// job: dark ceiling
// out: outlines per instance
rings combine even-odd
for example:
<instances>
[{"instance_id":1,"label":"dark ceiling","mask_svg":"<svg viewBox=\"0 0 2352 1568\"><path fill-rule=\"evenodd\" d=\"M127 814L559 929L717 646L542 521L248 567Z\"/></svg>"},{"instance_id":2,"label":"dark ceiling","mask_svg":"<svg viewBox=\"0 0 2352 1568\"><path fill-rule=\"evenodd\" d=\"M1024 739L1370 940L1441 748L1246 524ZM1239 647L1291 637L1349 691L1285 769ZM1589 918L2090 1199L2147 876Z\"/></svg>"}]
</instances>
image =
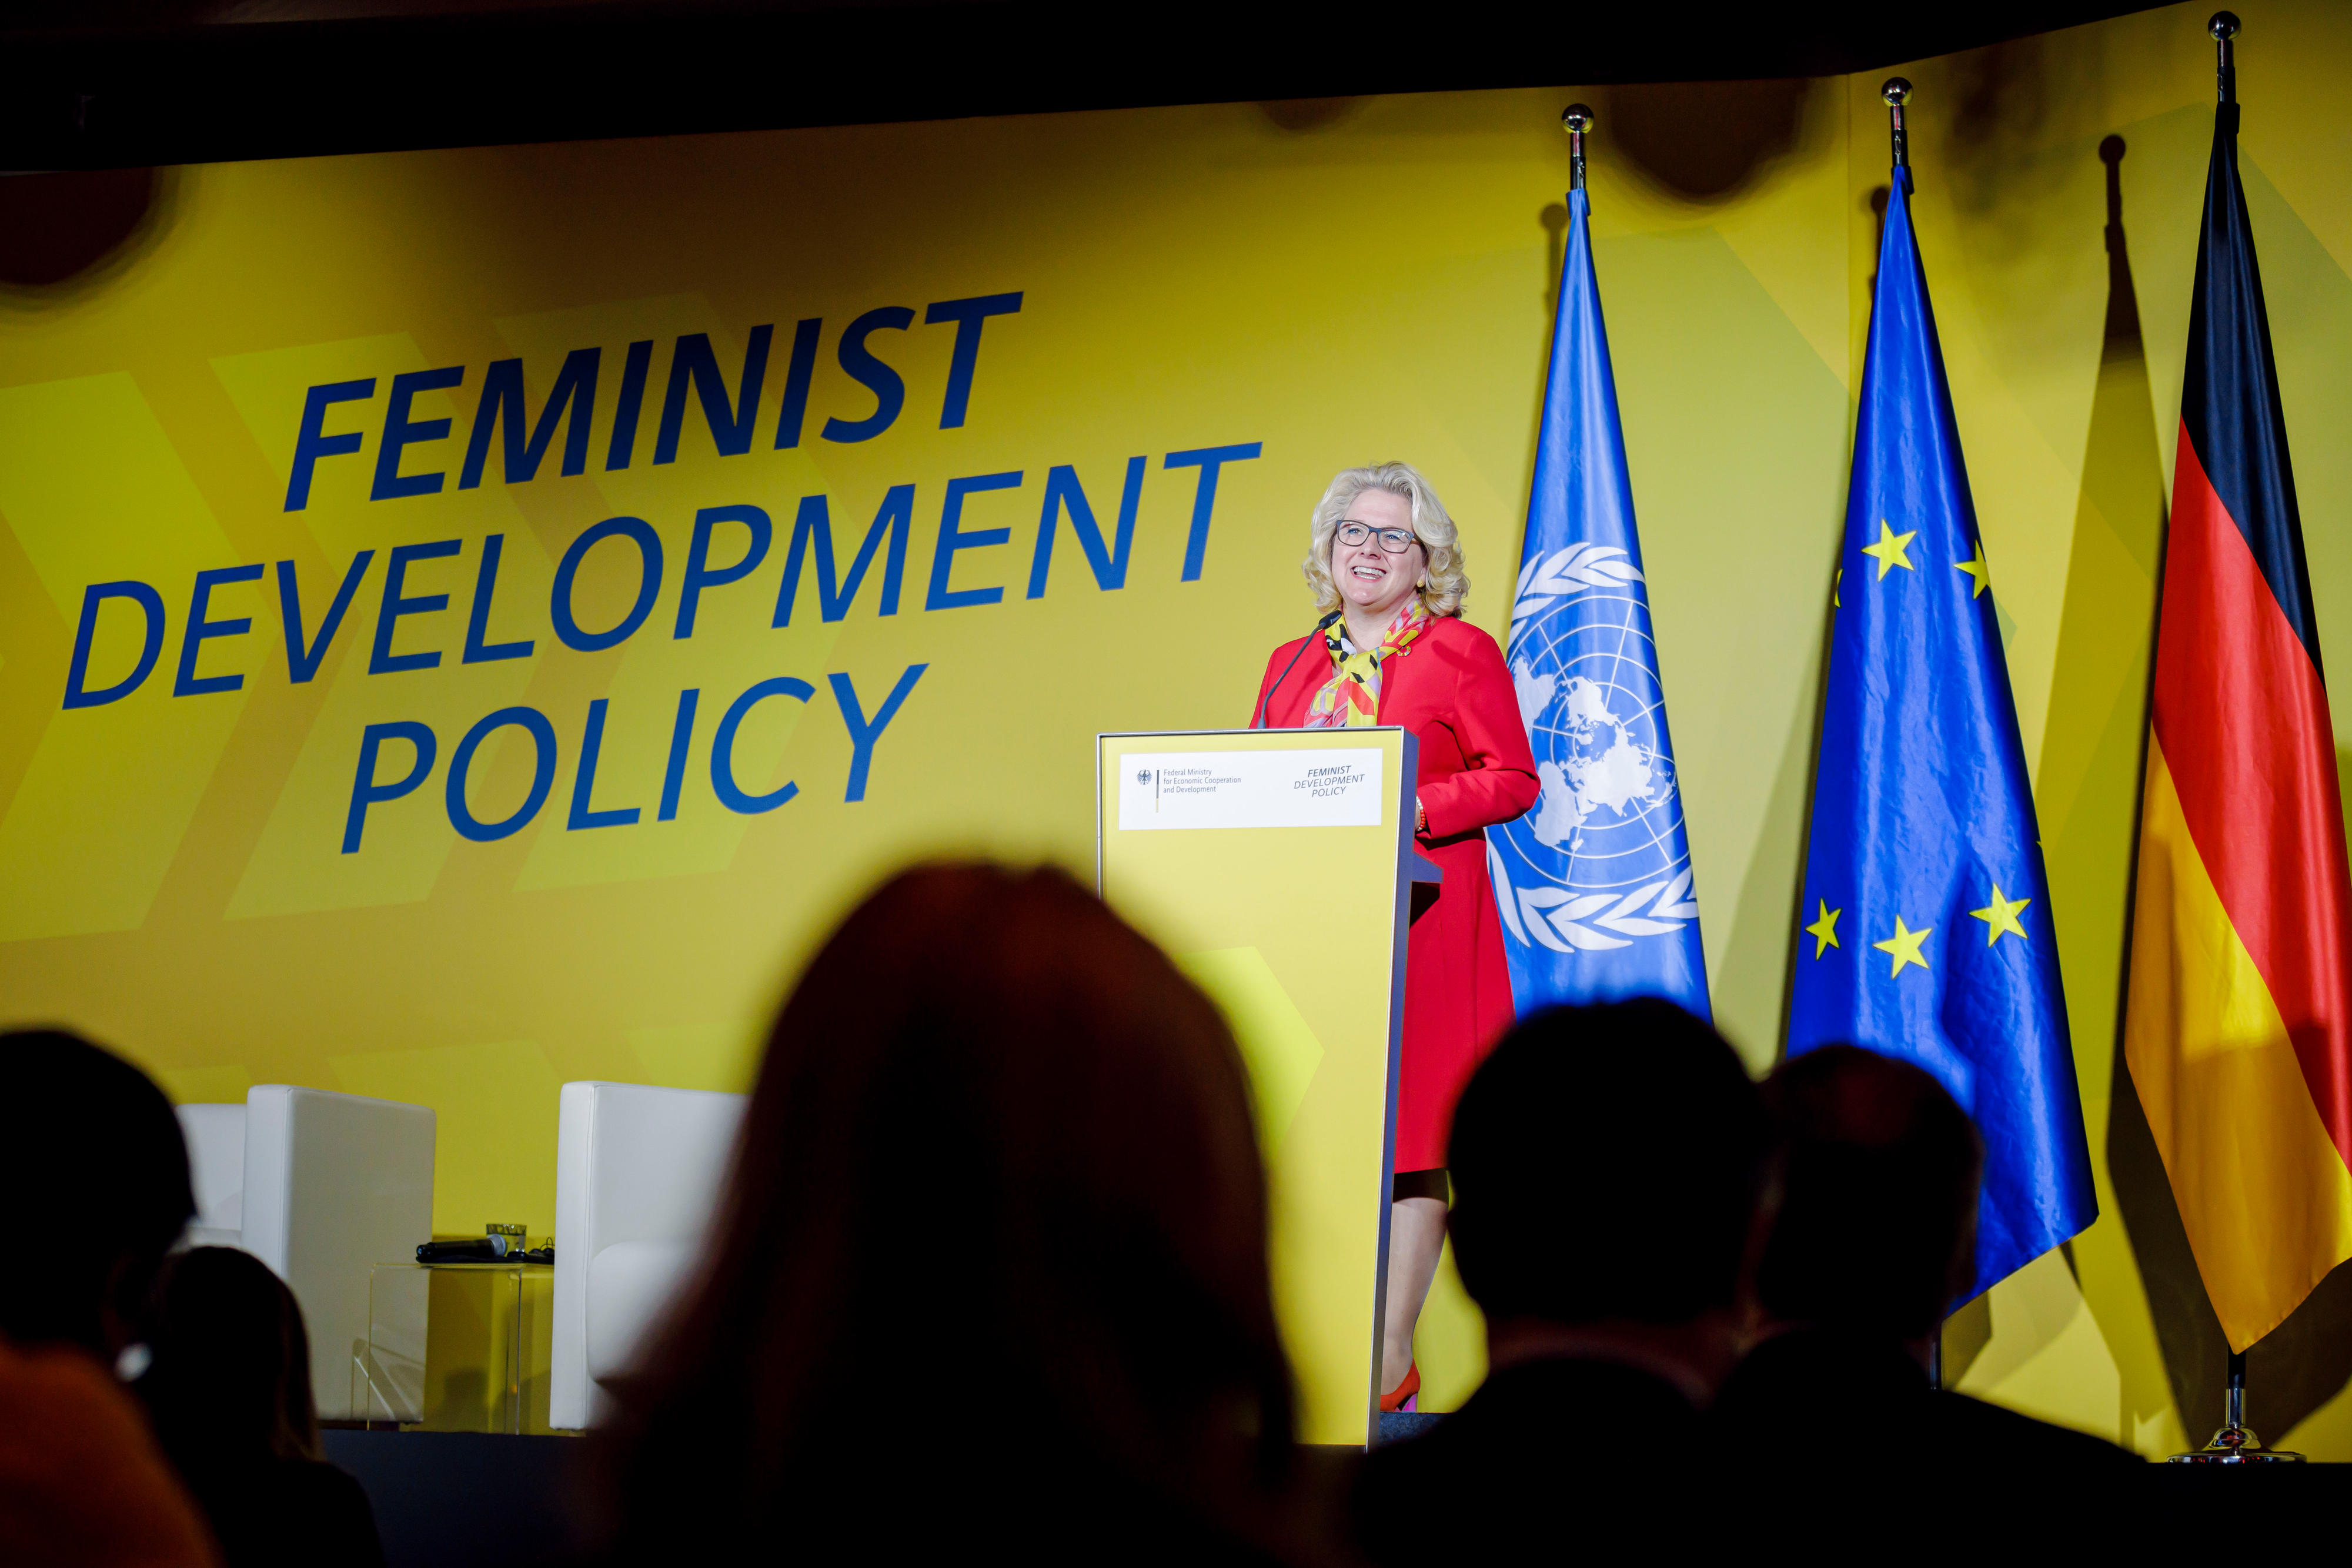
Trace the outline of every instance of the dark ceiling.
<instances>
[{"instance_id":1,"label":"dark ceiling","mask_svg":"<svg viewBox=\"0 0 2352 1568\"><path fill-rule=\"evenodd\" d=\"M2128 0L1882 0L1881 5L1570 6L1210 4L1127 8L1001 0L779 0L651 5L625 0L0 0L0 169L100 168L257 157L1198 102L1313 99L1389 92L1585 83L1776 78L1865 70L2146 8Z\"/></svg>"}]
</instances>

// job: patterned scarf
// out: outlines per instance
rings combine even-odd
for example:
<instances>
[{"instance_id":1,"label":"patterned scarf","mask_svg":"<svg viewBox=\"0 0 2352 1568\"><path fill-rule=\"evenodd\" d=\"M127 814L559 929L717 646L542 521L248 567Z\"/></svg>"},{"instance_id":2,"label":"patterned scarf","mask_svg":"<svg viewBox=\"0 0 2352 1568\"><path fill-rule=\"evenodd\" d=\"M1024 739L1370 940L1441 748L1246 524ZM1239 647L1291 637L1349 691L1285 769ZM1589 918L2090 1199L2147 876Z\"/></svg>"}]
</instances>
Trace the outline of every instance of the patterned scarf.
<instances>
[{"instance_id":1,"label":"patterned scarf","mask_svg":"<svg viewBox=\"0 0 2352 1568\"><path fill-rule=\"evenodd\" d=\"M1333 674L1315 697L1304 723L1305 727L1370 727L1376 724L1381 688L1381 666L1392 656L1403 650L1426 628L1432 619L1417 592L1410 598L1388 628L1377 649L1357 650L1348 639L1344 617L1325 631L1324 639L1333 664Z\"/></svg>"}]
</instances>

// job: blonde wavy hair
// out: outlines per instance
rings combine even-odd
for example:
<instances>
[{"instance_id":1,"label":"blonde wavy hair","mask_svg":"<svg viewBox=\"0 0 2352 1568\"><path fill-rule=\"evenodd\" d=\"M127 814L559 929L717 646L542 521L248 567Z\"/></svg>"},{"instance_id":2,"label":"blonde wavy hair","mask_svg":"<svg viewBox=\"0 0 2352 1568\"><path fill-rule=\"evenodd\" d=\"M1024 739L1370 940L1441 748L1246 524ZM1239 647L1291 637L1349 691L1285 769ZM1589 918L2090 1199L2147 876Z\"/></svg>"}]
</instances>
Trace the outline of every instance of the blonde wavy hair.
<instances>
[{"instance_id":1,"label":"blonde wavy hair","mask_svg":"<svg viewBox=\"0 0 2352 1568\"><path fill-rule=\"evenodd\" d=\"M1339 609L1342 601L1328 570L1336 529L1358 497L1368 489L1386 490L1408 500L1412 528L1426 555L1426 566L1417 591L1423 606L1432 616L1458 616L1469 590L1456 527L1425 476L1407 463L1391 462L1345 470L1337 476L1312 513L1310 548L1302 567L1320 614Z\"/></svg>"}]
</instances>

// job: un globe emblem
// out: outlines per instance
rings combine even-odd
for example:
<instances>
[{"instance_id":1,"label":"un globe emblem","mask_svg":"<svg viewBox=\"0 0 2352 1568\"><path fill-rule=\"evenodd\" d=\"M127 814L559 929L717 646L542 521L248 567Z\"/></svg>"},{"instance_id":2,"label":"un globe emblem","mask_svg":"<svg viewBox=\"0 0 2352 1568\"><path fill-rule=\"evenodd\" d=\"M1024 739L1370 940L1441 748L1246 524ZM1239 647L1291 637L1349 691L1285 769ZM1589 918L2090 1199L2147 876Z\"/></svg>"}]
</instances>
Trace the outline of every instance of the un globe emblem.
<instances>
[{"instance_id":1,"label":"un globe emblem","mask_svg":"<svg viewBox=\"0 0 2352 1568\"><path fill-rule=\"evenodd\" d=\"M1527 815L1489 831L1490 865L1507 925L1522 942L1563 951L1620 949L1643 937L1678 933L1696 915L1676 774L1664 720L1664 702L1640 572L1621 548L1580 544L1532 563L1522 572L1507 656L1518 705L1535 758L1542 792Z\"/></svg>"}]
</instances>

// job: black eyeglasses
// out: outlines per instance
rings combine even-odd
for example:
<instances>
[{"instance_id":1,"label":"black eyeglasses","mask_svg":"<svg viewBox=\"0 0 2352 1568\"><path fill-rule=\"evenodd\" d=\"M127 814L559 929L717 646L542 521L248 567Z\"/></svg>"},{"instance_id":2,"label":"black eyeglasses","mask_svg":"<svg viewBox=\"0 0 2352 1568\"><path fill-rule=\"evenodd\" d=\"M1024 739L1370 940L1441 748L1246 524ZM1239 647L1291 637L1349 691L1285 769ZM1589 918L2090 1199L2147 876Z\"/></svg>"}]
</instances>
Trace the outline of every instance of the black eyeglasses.
<instances>
[{"instance_id":1,"label":"black eyeglasses","mask_svg":"<svg viewBox=\"0 0 2352 1568\"><path fill-rule=\"evenodd\" d=\"M1341 545L1352 548L1360 547L1377 536L1381 550L1391 555L1402 555L1418 541L1413 531L1402 528L1374 528L1364 523L1349 520L1341 522L1336 531L1337 541Z\"/></svg>"}]
</instances>

